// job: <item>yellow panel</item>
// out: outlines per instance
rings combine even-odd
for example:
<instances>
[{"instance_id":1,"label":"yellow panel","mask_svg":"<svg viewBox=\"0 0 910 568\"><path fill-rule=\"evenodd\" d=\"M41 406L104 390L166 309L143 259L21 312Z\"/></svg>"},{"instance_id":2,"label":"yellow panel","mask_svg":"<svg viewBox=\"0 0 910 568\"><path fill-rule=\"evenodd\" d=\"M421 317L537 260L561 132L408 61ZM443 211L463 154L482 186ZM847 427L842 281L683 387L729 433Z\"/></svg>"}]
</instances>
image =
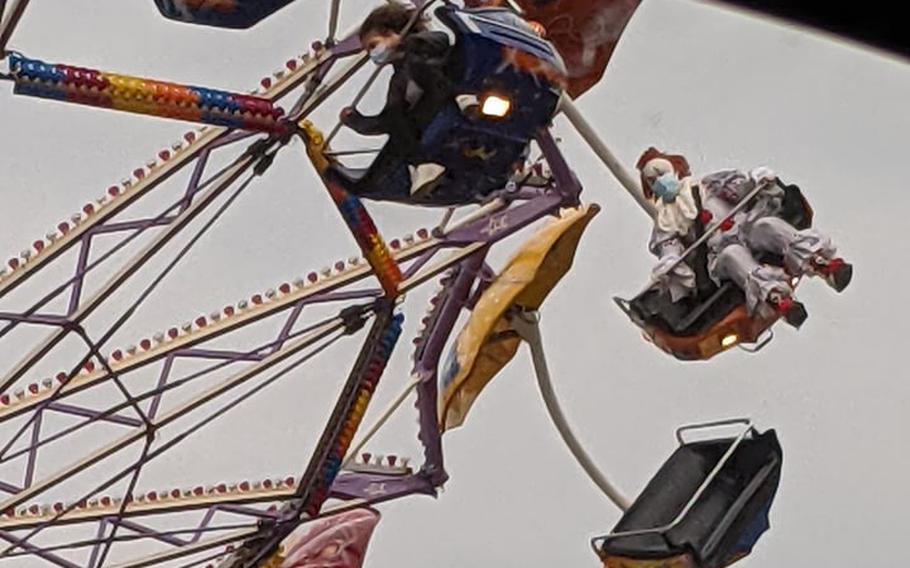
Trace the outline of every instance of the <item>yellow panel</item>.
<instances>
[{"instance_id":1,"label":"yellow panel","mask_svg":"<svg viewBox=\"0 0 910 568\"><path fill-rule=\"evenodd\" d=\"M596 204L562 211L560 217L552 219L523 245L478 301L469 320L459 335L453 352L443 371L442 381L443 386L439 403L440 428L447 430L460 426L474 402L484 388L514 356L521 342L505 316L512 307L533 310L538 309L550 292L571 267L581 237L590 220L600 211Z\"/></svg>"}]
</instances>

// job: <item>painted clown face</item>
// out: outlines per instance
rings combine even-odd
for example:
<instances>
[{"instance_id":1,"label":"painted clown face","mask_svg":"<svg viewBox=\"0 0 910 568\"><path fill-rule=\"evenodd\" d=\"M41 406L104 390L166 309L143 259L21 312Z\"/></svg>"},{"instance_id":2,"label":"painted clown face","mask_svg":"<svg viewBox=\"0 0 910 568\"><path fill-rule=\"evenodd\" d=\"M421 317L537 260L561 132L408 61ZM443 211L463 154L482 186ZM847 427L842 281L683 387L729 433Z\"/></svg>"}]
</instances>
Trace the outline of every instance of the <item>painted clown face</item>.
<instances>
[{"instance_id":1,"label":"painted clown face","mask_svg":"<svg viewBox=\"0 0 910 568\"><path fill-rule=\"evenodd\" d=\"M291 546L281 568L361 568L363 563L370 538L380 518L379 512L366 509L357 509L349 512L325 518L312 524L309 531Z\"/></svg>"}]
</instances>

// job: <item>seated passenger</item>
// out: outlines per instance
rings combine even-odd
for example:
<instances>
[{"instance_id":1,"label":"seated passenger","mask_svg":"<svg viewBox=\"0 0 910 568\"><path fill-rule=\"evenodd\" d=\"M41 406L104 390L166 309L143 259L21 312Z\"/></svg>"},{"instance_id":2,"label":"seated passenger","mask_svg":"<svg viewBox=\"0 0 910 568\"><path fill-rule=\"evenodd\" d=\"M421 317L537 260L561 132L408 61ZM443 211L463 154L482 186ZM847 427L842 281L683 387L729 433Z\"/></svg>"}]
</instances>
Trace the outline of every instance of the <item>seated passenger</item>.
<instances>
[{"instance_id":1,"label":"seated passenger","mask_svg":"<svg viewBox=\"0 0 910 568\"><path fill-rule=\"evenodd\" d=\"M393 2L373 10L361 26L359 36L362 44L377 65L390 64L395 68L389 86L386 105L377 116L364 116L352 107L343 109L340 117L343 124L363 135L389 135L388 143L396 158L408 165L411 173L411 196L429 192L445 172L445 167L427 160L421 145L421 134L445 103L452 100L454 85L445 72L450 47L447 34L439 31L430 31L426 19L419 18L406 36L402 37L401 32L415 16L415 9ZM388 160L390 167L394 160Z\"/></svg>"},{"instance_id":2,"label":"seated passenger","mask_svg":"<svg viewBox=\"0 0 910 568\"><path fill-rule=\"evenodd\" d=\"M798 230L780 217L784 193L775 174L766 168L758 168L747 174L736 170L721 171L698 180L692 176L684 156L665 154L650 147L641 157L637 165L645 195L654 201L658 212L648 249L660 259L652 274L674 302L697 293L696 263L701 262L705 272L715 284L728 279L743 290L750 316L758 310L773 309L794 327L799 327L808 316L803 304L795 300L793 278L805 276L820 276L838 292L846 288L852 277L852 266L836 256L836 249L830 237L812 228ZM706 241L704 250L697 251L668 271L690 245L714 222L724 219L757 184L765 186L748 205L726 222ZM777 255L783 259L782 266L761 263L757 258L763 254Z\"/></svg>"}]
</instances>

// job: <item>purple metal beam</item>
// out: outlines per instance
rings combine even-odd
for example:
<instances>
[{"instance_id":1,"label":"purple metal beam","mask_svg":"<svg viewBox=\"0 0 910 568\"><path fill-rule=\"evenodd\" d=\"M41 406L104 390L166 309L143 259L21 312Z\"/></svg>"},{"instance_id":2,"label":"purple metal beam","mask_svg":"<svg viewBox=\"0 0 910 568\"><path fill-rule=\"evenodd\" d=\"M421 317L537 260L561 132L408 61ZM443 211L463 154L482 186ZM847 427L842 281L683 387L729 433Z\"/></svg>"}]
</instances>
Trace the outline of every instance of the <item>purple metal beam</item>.
<instances>
[{"instance_id":1,"label":"purple metal beam","mask_svg":"<svg viewBox=\"0 0 910 568\"><path fill-rule=\"evenodd\" d=\"M223 504L213 507L223 512L253 517L263 519L275 519L279 516L277 511L263 511L251 507L238 505L230 505Z\"/></svg>"},{"instance_id":2,"label":"purple metal beam","mask_svg":"<svg viewBox=\"0 0 910 568\"><path fill-rule=\"evenodd\" d=\"M276 352L280 350L288 339L290 334L299 318L305 305L304 303L299 303L292 311L281 331L276 342L272 352Z\"/></svg>"},{"instance_id":3,"label":"purple metal beam","mask_svg":"<svg viewBox=\"0 0 910 568\"><path fill-rule=\"evenodd\" d=\"M11 544L21 548L44 560L62 568L82 568L77 565L56 555L43 551L41 548L26 542L5 532L0 531L0 539L4 540Z\"/></svg>"},{"instance_id":4,"label":"purple metal beam","mask_svg":"<svg viewBox=\"0 0 910 568\"><path fill-rule=\"evenodd\" d=\"M549 130L543 129L538 134L536 139L547 162L554 176L557 191L567 199L568 204L577 205L582 188L581 184L568 164Z\"/></svg>"},{"instance_id":5,"label":"purple metal beam","mask_svg":"<svg viewBox=\"0 0 910 568\"><path fill-rule=\"evenodd\" d=\"M164 393L164 389L169 379L170 374L172 370L175 356L172 354L165 359L156 389L156 393L152 399L148 413L149 420L155 420L155 419L160 408L161 401Z\"/></svg>"},{"instance_id":6,"label":"purple metal beam","mask_svg":"<svg viewBox=\"0 0 910 568\"><path fill-rule=\"evenodd\" d=\"M162 217L140 219L115 223L108 223L97 226L87 233L93 236L133 230L147 229L156 226L165 226L169 224L174 220L174 216L166 216Z\"/></svg>"},{"instance_id":7,"label":"purple metal beam","mask_svg":"<svg viewBox=\"0 0 910 568\"><path fill-rule=\"evenodd\" d=\"M197 162L191 175L180 209L181 213L189 207L195 194L199 191L201 179L206 167L210 153L210 148L203 150L197 159Z\"/></svg>"},{"instance_id":8,"label":"purple metal beam","mask_svg":"<svg viewBox=\"0 0 910 568\"><path fill-rule=\"evenodd\" d=\"M374 503L416 494L436 496L436 491L434 484L427 476L419 474L400 477L392 477L379 475L357 474L340 474L333 483L330 494L330 498L342 500L363 499Z\"/></svg>"},{"instance_id":9,"label":"purple metal beam","mask_svg":"<svg viewBox=\"0 0 910 568\"><path fill-rule=\"evenodd\" d=\"M229 350L199 349L192 348L179 351L173 355L183 358L209 359L212 360L226 360L234 362L244 361L255 362L261 361L266 356L256 353L242 352Z\"/></svg>"},{"instance_id":10,"label":"purple metal beam","mask_svg":"<svg viewBox=\"0 0 910 568\"><path fill-rule=\"evenodd\" d=\"M99 522L99 526L96 535L98 542L93 546L91 555L86 568L98 568L98 557L103 540L106 531L107 523L106 519L101 519Z\"/></svg>"},{"instance_id":11,"label":"purple metal beam","mask_svg":"<svg viewBox=\"0 0 910 568\"><path fill-rule=\"evenodd\" d=\"M190 543L176 537L163 535L158 531L156 531L145 526L125 519L122 519L116 522L121 527L141 535L146 535L153 539L175 547L183 547Z\"/></svg>"},{"instance_id":12,"label":"purple metal beam","mask_svg":"<svg viewBox=\"0 0 910 568\"><path fill-rule=\"evenodd\" d=\"M434 247L426 252L410 265L404 273L404 279L410 278L426 265L438 251L438 247Z\"/></svg>"},{"instance_id":13,"label":"purple metal beam","mask_svg":"<svg viewBox=\"0 0 910 568\"><path fill-rule=\"evenodd\" d=\"M206 148L209 152L255 136L259 136L261 133L243 130L229 130Z\"/></svg>"},{"instance_id":14,"label":"purple metal beam","mask_svg":"<svg viewBox=\"0 0 910 568\"><path fill-rule=\"evenodd\" d=\"M82 242L76 268L76 273L77 277L73 283L67 314L69 316L76 312L78 308L84 284L87 265L91 247L91 235L87 234L82 237Z\"/></svg>"},{"instance_id":15,"label":"purple metal beam","mask_svg":"<svg viewBox=\"0 0 910 568\"><path fill-rule=\"evenodd\" d=\"M211 507L206 513L199 525L194 535L188 543L189 544L195 544L199 542L204 532L210 525L217 511L217 507Z\"/></svg>"},{"instance_id":16,"label":"purple metal beam","mask_svg":"<svg viewBox=\"0 0 910 568\"><path fill-rule=\"evenodd\" d=\"M54 403L47 406L46 410L77 416L88 418L92 418L96 420L129 427L138 427L144 424L141 420L114 414L106 416L103 412L73 405L69 405L62 403Z\"/></svg>"},{"instance_id":17,"label":"purple metal beam","mask_svg":"<svg viewBox=\"0 0 910 568\"><path fill-rule=\"evenodd\" d=\"M437 316L432 323L425 343L418 350L414 371L421 380L417 388L417 406L419 417L419 428L418 437L424 447L425 462L423 468L435 485L440 485L446 481L448 477L445 471L437 408L438 402L438 368L442 353L474 283L484 264L486 253L486 249L464 261L444 297Z\"/></svg>"},{"instance_id":18,"label":"purple metal beam","mask_svg":"<svg viewBox=\"0 0 910 568\"><path fill-rule=\"evenodd\" d=\"M7 312L0 312L0 321L6 321L18 323L23 323L40 325L59 326L65 325L68 321L64 316L35 314L31 315L25 314L19 314Z\"/></svg>"},{"instance_id":19,"label":"purple metal beam","mask_svg":"<svg viewBox=\"0 0 910 568\"><path fill-rule=\"evenodd\" d=\"M32 429L32 433L31 444L29 450L24 483L25 488L30 488L34 480L35 471L36 467L38 450L37 445L40 439L40 434L43 421L43 411L39 411L36 415Z\"/></svg>"}]
</instances>

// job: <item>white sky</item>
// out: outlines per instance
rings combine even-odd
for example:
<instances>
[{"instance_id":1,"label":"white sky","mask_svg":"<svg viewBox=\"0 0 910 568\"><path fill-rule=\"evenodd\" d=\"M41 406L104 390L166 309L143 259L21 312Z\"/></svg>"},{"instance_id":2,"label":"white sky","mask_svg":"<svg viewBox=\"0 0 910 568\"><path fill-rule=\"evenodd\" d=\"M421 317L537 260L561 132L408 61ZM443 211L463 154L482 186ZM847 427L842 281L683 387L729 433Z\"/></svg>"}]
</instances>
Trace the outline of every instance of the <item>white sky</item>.
<instances>
[{"instance_id":1,"label":"white sky","mask_svg":"<svg viewBox=\"0 0 910 568\"><path fill-rule=\"evenodd\" d=\"M632 21L604 80L578 103L609 145L630 165L649 144L687 154L696 173L766 164L803 188L815 209L817 226L831 233L857 269L852 287L840 298L818 281L799 290L811 317L799 333L781 327L776 341L757 357L735 351L707 364L679 364L645 343L609 300L613 294L630 294L644 283L652 262L646 250L649 223L561 118L557 123L563 149L586 187L585 197L605 208L584 237L574 269L544 306L544 331L557 390L574 425L593 456L629 495L634 495L673 450L673 429L680 424L750 414L761 429L776 427L785 450L783 480L772 514L772 529L744 566L842 566L894 564L908 522L907 386L904 355L908 310L902 291L908 276L903 186L910 115L910 69L903 63L700 3L675 0L646 0ZM436 567L487 566L596 566L587 539L609 531L619 516L578 469L547 420L524 350L483 396L464 428L445 438L450 482L438 501L417 497L388 505L371 547L367 566ZM327 9L316 0L302 0L247 34L180 26L158 18L150 0L34 1L12 46L36 58L243 91L324 33ZM186 130L185 125L20 98L4 85L0 99L0 252L15 254ZM137 315L122 343L212 310L355 252L304 160L284 157L162 289L163 301ZM206 459L170 461L147 475L149 489L293 472L301 454L289 423L330 410L297 384L269 394L243 424L189 448ZM391 238L432 222L433 214L394 207L374 207L383 229ZM375 451L415 450L413 420L406 410ZM344 375L356 348L350 345L318 369ZM408 360L401 355L389 371L386 396L405 380ZM342 27L354 26L372 2L348 0ZM0 368L8 368L21 346L0 342ZM408 312L411 331L423 305L419 297ZM316 115L327 129L335 110ZM379 91L364 108L380 105Z\"/></svg>"}]
</instances>

